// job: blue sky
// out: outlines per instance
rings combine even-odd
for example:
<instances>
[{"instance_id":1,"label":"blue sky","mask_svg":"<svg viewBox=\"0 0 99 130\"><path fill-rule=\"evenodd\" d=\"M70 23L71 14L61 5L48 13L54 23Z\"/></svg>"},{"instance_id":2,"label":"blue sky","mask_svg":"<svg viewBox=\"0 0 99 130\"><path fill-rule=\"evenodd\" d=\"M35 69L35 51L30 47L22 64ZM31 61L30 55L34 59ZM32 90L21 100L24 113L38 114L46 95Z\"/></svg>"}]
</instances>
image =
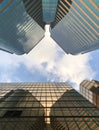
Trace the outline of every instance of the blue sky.
<instances>
[{"instance_id":1,"label":"blue sky","mask_svg":"<svg viewBox=\"0 0 99 130\"><path fill-rule=\"evenodd\" d=\"M0 82L55 82L67 82L74 86L77 90L79 85L79 84L82 80L87 79L92 80L90 79L94 79L99 80L99 59L98 61L99 50L98 50L88 53L81 55L80 54L75 56L71 55L67 55L50 37L50 35L48 31L48 26L46 32L45 37L29 54L25 55L18 56L14 54L10 54L2 51L0 51L0 58L1 56L0 65Z\"/></svg>"}]
</instances>

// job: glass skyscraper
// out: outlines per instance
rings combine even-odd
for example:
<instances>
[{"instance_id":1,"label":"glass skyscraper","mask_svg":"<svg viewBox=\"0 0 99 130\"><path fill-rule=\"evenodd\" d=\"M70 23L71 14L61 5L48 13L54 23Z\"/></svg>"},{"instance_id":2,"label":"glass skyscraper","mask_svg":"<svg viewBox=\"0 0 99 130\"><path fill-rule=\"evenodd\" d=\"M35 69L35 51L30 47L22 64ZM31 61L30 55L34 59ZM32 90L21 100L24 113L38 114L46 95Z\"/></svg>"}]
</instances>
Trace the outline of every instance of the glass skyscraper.
<instances>
[{"instance_id":1,"label":"glass skyscraper","mask_svg":"<svg viewBox=\"0 0 99 130\"><path fill-rule=\"evenodd\" d=\"M36 82L38 83L0 83L0 130L52 130L98 130L99 128L99 110L92 104L77 92L69 85L65 83L40 83Z\"/></svg>"},{"instance_id":2,"label":"glass skyscraper","mask_svg":"<svg viewBox=\"0 0 99 130\"><path fill-rule=\"evenodd\" d=\"M26 53L27 53L41 41L44 36L45 28L44 30L45 24L50 24L50 30L51 36L66 53L69 54L69 53L74 55L80 53L84 53L97 49L99 49L99 1L97 0L11 0L5 1L7 0L1 0L0 3L0 49L8 52L13 53L20 55Z\"/></svg>"},{"instance_id":3,"label":"glass skyscraper","mask_svg":"<svg viewBox=\"0 0 99 130\"><path fill-rule=\"evenodd\" d=\"M43 8L42 1L40 0L23 0L24 5L27 12L40 26L44 29L45 23L43 21L43 15L42 14L43 10L42 6Z\"/></svg>"},{"instance_id":4,"label":"glass skyscraper","mask_svg":"<svg viewBox=\"0 0 99 130\"><path fill-rule=\"evenodd\" d=\"M99 108L99 81L93 80L91 81L85 80L81 82L80 87L80 93L88 100L92 103L98 108Z\"/></svg>"},{"instance_id":5,"label":"glass skyscraper","mask_svg":"<svg viewBox=\"0 0 99 130\"><path fill-rule=\"evenodd\" d=\"M33 2L35 1L30 0L30 2L25 0L7 0L9 1L3 0L0 4L0 49L8 52L13 53L20 55L21 54L28 53L44 36L44 22L42 21L41 20L42 13L41 2L40 0ZM38 8L38 4L39 6L39 11Z\"/></svg>"},{"instance_id":6,"label":"glass skyscraper","mask_svg":"<svg viewBox=\"0 0 99 130\"><path fill-rule=\"evenodd\" d=\"M56 11L57 11L58 0L42 0L43 12L43 20L48 24L49 24L55 20Z\"/></svg>"},{"instance_id":7,"label":"glass skyscraper","mask_svg":"<svg viewBox=\"0 0 99 130\"><path fill-rule=\"evenodd\" d=\"M27 90L19 89L15 89L17 90L12 90L3 96L0 100L0 130L29 130L29 127L32 130L34 130L40 128L42 130L44 130L45 125L44 112L44 108L36 98ZM39 121L39 125L38 123Z\"/></svg>"},{"instance_id":8,"label":"glass skyscraper","mask_svg":"<svg viewBox=\"0 0 99 130\"><path fill-rule=\"evenodd\" d=\"M99 2L98 0L94 1L90 0L59 0L59 3L57 11L56 18L53 24L52 23L52 27L55 26L52 30L51 32L51 36L63 49L66 53L76 54L80 53L84 53L97 49L99 49L99 6ZM61 22L60 20L61 18Z\"/></svg>"}]
</instances>

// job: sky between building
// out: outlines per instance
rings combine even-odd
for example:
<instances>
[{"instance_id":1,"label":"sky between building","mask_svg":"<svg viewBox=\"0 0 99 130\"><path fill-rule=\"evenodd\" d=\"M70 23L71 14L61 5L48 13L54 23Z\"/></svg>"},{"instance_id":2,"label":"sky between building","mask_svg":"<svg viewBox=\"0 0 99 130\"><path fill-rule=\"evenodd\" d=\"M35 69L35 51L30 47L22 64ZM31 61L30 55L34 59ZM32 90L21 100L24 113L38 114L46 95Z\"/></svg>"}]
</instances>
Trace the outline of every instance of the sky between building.
<instances>
[{"instance_id":1,"label":"sky between building","mask_svg":"<svg viewBox=\"0 0 99 130\"><path fill-rule=\"evenodd\" d=\"M65 81L71 84L77 89L79 89L78 87L82 80L87 79L94 79L99 80L99 62L98 58L99 52L98 50L93 52L88 53L81 55L80 54L75 56L71 55L67 55L55 42L55 41L51 39L49 31L49 27L47 24L46 29L45 37L30 53L26 54L28 55L18 56L14 54L13 55L2 51L0 51L0 58L1 56L0 65L0 82L37 82L41 81L46 82L53 82L53 81L57 82L61 82Z\"/></svg>"}]
</instances>

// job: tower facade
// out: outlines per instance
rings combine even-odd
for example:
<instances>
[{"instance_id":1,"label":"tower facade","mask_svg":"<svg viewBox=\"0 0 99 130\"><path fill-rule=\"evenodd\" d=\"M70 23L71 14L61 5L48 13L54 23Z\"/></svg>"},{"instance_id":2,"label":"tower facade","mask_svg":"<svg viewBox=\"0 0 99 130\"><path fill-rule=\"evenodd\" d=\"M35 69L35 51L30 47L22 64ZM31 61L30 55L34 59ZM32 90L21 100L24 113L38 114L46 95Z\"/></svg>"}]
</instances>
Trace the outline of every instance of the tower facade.
<instances>
[{"instance_id":1,"label":"tower facade","mask_svg":"<svg viewBox=\"0 0 99 130\"><path fill-rule=\"evenodd\" d=\"M88 100L92 103L98 108L99 108L99 81L93 80L91 81L85 80L81 82L80 87L80 93Z\"/></svg>"},{"instance_id":2,"label":"tower facade","mask_svg":"<svg viewBox=\"0 0 99 130\"><path fill-rule=\"evenodd\" d=\"M26 1L28 0L23 0L24 6L26 10L26 11L31 17L32 18L39 24L37 25L40 25L44 30L45 24L43 21L43 13L42 15L43 10L42 5L42 1L40 0L32 0Z\"/></svg>"},{"instance_id":3,"label":"tower facade","mask_svg":"<svg viewBox=\"0 0 99 130\"><path fill-rule=\"evenodd\" d=\"M6 3L5 0L1 0L0 3L0 14L1 12L0 19L0 49L8 52L13 53L20 55L26 53L28 53L37 43L41 41L44 36L45 29L44 31L45 24L50 24L51 29L51 36L66 53L69 54L69 53L74 55L80 53L85 53L94 50L99 49L99 4L98 0L67 0L14 0L10 0Z\"/></svg>"},{"instance_id":4,"label":"tower facade","mask_svg":"<svg viewBox=\"0 0 99 130\"><path fill-rule=\"evenodd\" d=\"M58 0L52 0L54 1L50 0L42 0L42 4L43 10L42 15L43 13L43 21L47 23L47 24L51 24L49 23L54 22L56 14L58 4Z\"/></svg>"},{"instance_id":5,"label":"tower facade","mask_svg":"<svg viewBox=\"0 0 99 130\"><path fill-rule=\"evenodd\" d=\"M12 90L3 96L0 100L0 129L3 130L30 130L35 130L41 128L39 129L44 130L45 126L44 108L36 98L27 90L19 89L15 89L17 90Z\"/></svg>"},{"instance_id":6,"label":"tower facade","mask_svg":"<svg viewBox=\"0 0 99 130\"><path fill-rule=\"evenodd\" d=\"M94 50L99 49L99 4L98 0L67 0L14 0L10 0L6 3L5 0L1 0L0 3L0 49L8 52L13 53L20 55L26 53L28 53L37 43L41 41L44 36L44 30L45 24L50 24L51 28L51 36L66 53L69 54L69 53L74 55L80 53L85 53Z\"/></svg>"},{"instance_id":7,"label":"tower facade","mask_svg":"<svg viewBox=\"0 0 99 130\"><path fill-rule=\"evenodd\" d=\"M99 117L97 112L99 112L99 110L96 109L94 105L93 105L87 100L83 97L77 92L73 89L71 87L71 89L69 88L54 104L51 108L51 114L50 112L51 118L51 126L53 129L54 130L62 130L60 129L67 130L80 130L78 129L82 130L86 129L91 130L96 130L94 129L98 130L99 128L99 124L97 124L99 120Z\"/></svg>"},{"instance_id":8,"label":"tower facade","mask_svg":"<svg viewBox=\"0 0 99 130\"><path fill-rule=\"evenodd\" d=\"M0 98L1 96L0 105L0 128L7 130L12 128L18 130L22 128L24 128L21 130L25 130L31 128L34 130L38 130L41 128L45 130L59 130L64 129L73 130L77 130L81 129L81 130L85 129L92 130L98 130L99 128L99 110L92 104L77 92L69 85L65 83L56 83L52 82L54 83L0 83ZM15 125L15 120L19 122ZM13 120L13 125L12 123ZM46 122L46 127L45 125Z\"/></svg>"},{"instance_id":9,"label":"tower facade","mask_svg":"<svg viewBox=\"0 0 99 130\"><path fill-rule=\"evenodd\" d=\"M60 46L67 54L69 53L74 55L80 53L84 53L97 49L99 49L99 11L99 3L98 1L86 0L65 0L59 0L55 21L52 24L51 36Z\"/></svg>"},{"instance_id":10,"label":"tower facade","mask_svg":"<svg viewBox=\"0 0 99 130\"><path fill-rule=\"evenodd\" d=\"M25 0L7 0L9 1L2 0L0 4L0 49L8 52L13 53L20 55L26 53L28 53L33 47L37 45L37 43L41 41L44 36L44 22L42 21L41 20L42 15L41 10L42 10L40 0L36 1L35 0L33 1L30 0L30 2ZM39 10L37 10L38 5L39 3Z\"/></svg>"},{"instance_id":11,"label":"tower facade","mask_svg":"<svg viewBox=\"0 0 99 130\"><path fill-rule=\"evenodd\" d=\"M65 17L68 13L71 6L72 2L71 0L59 0L57 5L57 9L54 21L51 23L51 28L53 28Z\"/></svg>"}]
</instances>

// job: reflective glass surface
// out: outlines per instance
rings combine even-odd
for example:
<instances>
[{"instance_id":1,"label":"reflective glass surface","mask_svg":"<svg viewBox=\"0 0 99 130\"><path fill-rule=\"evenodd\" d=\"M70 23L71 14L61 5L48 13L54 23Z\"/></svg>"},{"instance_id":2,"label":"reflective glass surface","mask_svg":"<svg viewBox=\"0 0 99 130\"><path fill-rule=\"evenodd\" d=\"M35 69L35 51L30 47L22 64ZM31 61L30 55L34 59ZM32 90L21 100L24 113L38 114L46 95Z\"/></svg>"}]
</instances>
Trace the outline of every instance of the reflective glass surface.
<instances>
[{"instance_id":1,"label":"reflective glass surface","mask_svg":"<svg viewBox=\"0 0 99 130\"><path fill-rule=\"evenodd\" d=\"M25 130L29 130L29 128L33 129L34 130L43 130L40 128L46 128L45 130L59 130L63 129L78 130L76 129L84 130L84 128L91 130L99 129L99 110L94 107L96 106L93 105L87 100L67 84L65 83L41 83L37 82L39 83L1 83L0 86L0 128L5 129L3 130L8 130L8 128L11 130L18 129ZM48 125L53 128L48 129L45 126L45 121L47 125Z\"/></svg>"},{"instance_id":2,"label":"reflective glass surface","mask_svg":"<svg viewBox=\"0 0 99 130\"><path fill-rule=\"evenodd\" d=\"M46 23L50 23L54 21L55 19L56 12L58 3L58 0L42 0L43 14L43 19Z\"/></svg>"},{"instance_id":3,"label":"reflective glass surface","mask_svg":"<svg viewBox=\"0 0 99 130\"><path fill-rule=\"evenodd\" d=\"M98 10L97 6L94 6L92 1L91 0L87 1L89 0L78 1L78 0L73 1L69 9L66 5L67 4L64 4L63 0L62 1L62 8L64 8L64 11L66 15L62 18L61 19L61 21L56 21L57 25L52 29L51 34L52 38L61 46L66 53L76 54L81 53L83 53L97 49L99 49L99 8ZM58 20L62 15L62 14L59 13L56 17L60 17L56 19ZM68 5L70 5L69 2L65 1ZM94 4L96 5L95 2Z\"/></svg>"},{"instance_id":4,"label":"reflective glass surface","mask_svg":"<svg viewBox=\"0 0 99 130\"><path fill-rule=\"evenodd\" d=\"M80 87L80 93L87 99L92 103L98 108L99 108L99 81L91 80L93 81L83 80L85 81L81 82Z\"/></svg>"},{"instance_id":5,"label":"reflective glass surface","mask_svg":"<svg viewBox=\"0 0 99 130\"><path fill-rule=\"evenodd\" d=\"M44 31L27 13L24 6L23 2L19 0L10 0L6 2L5 0L1 3L0 4L0 13L1 11L0 18L0 49L5 50L12 53L21 54L27 53L42 39L44 35Z\"/></svg>"},{"instance_id":6,"label":"reflective glass surface","mask_svg":"<svg viewBox=\"0 0 99 130\"><path fill-rule=\"evenodd\" d=\"M40 26L44 29L45 23L43 21L43 16L42 11L43 13L42 8L42 0L30 0L26 1L28 0L23 0L24 5L27 12Z\"/></svg>"},{"instance_id":7,"label":"reflective glass surface","mask_svg":"<svg viewBox=\"0 0 99 130\"><path fill-rule=\"evenodd\" d=\"M67 53L76 54L80 53L84 53L97 49L99 49L99 9L98 0L11 0L7 1L5 0L1 0L0 3L0 49L3 50L7 51L11 53L21 54L28 53L44 36L44 30L45 24L50 24L51 26L51 36L60 46Z\"/></svg>"}]
</instances>

